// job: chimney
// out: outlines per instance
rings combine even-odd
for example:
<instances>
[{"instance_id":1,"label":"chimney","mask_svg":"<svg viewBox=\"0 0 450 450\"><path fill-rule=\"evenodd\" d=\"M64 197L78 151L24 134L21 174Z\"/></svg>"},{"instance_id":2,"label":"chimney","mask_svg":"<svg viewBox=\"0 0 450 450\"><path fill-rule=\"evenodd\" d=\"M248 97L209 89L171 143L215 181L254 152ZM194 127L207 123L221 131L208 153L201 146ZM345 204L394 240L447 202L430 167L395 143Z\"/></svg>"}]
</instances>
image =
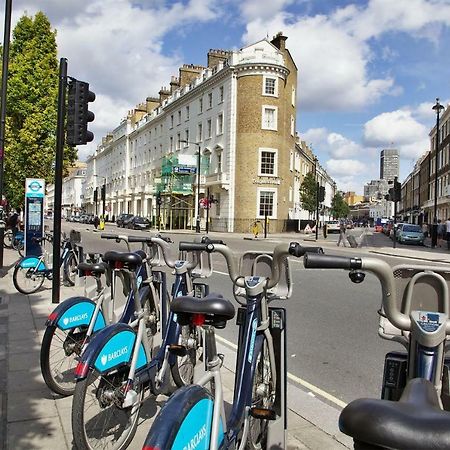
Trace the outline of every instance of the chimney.
<instances>
[{"instance_id":1,"label":"chimney","mask_svg":"<svg viewBox=\"0 0 450 450\"><path fill-rule=\"evenodd\" d=\"M278 48L279 50L284 52L286 48L285 43L285 42L287 39L287 37L282 35L284 34L280 31L274 36L271 42L274 46Z\"/></svg>"},{"instance_id":2,"label":"chimney","mask_svg":"<svg viewBox=\"0 0 450 450\"><path fill-rule=\"evenodd\" d=\"M176 89L180 87L179 79L177 77L173 76L171 77L170 88L170 93L173 94Z\"/></svg>"},{"instance_id":3,"label":"chimney","mask_svg":"<svg viewBox=\"0 0 450 450\"><path fill-rule=\"evenodd\" d=\"M189 64L183 64L183 66L179 68L179 86L182 87L191 83L205 68L206 67Z\"/></svg>"},{"instance_id":4,"label":"chimney","mask_svg":"<svg viewBox=\"0 0 450 450\"><path fill-rule=\"evenodd\" d=\"M211 68L219 64L219 62L227 60L229 56L230 52L228 51L216 49L210 49L207 56L208 66L208 68Z\"/></svg>"},{"instance_id":5,"label":"chimney","mask_svg":"<svg viewBox=\"0 0 450 450\"><path fill-rule=\"evenodd\" d=\"M169 91L166 87L162 87L160 91L159 92L159 103L162 104L162 102L170 96L170 89Z\"/></svg>"}]
</instances>

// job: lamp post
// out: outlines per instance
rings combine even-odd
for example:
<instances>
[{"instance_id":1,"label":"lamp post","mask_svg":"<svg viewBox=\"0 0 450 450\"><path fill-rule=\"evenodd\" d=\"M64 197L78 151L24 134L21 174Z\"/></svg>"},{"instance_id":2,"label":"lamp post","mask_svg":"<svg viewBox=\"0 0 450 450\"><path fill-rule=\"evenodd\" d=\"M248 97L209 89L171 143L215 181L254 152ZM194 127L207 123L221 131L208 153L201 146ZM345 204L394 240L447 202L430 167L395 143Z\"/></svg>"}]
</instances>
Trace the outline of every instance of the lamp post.
<instances>
[{"instance_id":1,"label":"lamp post","mask_svg":"<svg viewBox=\"0 0 450 450\"><path fill-rule=\"evenodd\" d=\"M200 233L200 210L199 206L200 196L200 173L201 157L201 153L200 149L201 147L200 143L193 142L185 140L180 140L180 143L192 144L197 146L198 148L197 167L197 187L195 205L195 210L194 214L196 215L196 233Z\"/></svg>"},{"instance_id":2,"label":"lamp post","mask_svg":"<svg viewBox=\"0 0 450 450\"><path fill-rule=\"evenodd\" d=\"M315 231L315 237L317 241L318 239L319 217L319 186L317 170L317 163L318 161L316 156L314 156L314 175L316 190L315 192L316 196L316 211L315 216L316 220Z\"/></svg>"},{"instance_id":3,"label":"lamp post","mask_svg":"<svg viewBox=\"0 0 450 450\"><path fill-rule=\"evenodd\" d=\"M102 206L102 210L103 220L105 220L105 210L106 192L106 177L100 175L94 174L93 176L98 178L98 177L103 179L102 190L101 188Z\"/></svg>"},{"instance_id":4,"label":"lamp post","mask_svg":"<svg viewBox=\"0 0 450 450\"><path fill-rule=\"evenodd\" d=\"M432 108L436 113L436 125L435 148L435 175L434 198L434 213L432 229L432 242L431 244L432 248L435 248L437 244L438 224L437 221L437 208L438 186L438 166L439 144L439 127L440 113L445 107L439 103L439 98L436 98L436 104Z\"/></svg>"}]
</instances>

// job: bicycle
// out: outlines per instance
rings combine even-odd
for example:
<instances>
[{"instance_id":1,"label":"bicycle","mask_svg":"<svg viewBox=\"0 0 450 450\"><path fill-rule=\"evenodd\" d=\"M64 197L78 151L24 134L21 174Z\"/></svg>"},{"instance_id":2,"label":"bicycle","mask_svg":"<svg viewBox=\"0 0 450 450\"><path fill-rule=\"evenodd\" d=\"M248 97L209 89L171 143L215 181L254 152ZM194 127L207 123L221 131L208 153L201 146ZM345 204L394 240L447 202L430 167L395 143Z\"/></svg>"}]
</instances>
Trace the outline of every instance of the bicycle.
<instances>
[{"instance_id":1,"label":"bicycle","mask_svg":"<svg viewBox=\"0 0 450 450\"><path fill-rule=\"evenodd\" d=\"M84 296L71 297L59 304L49 316L46 322L46 328L42 342L40 357L42 375L48 387L54 392L62 396L73 395L75 388L75 380L73 372L80 356L87 344L92 334L113 323L127 321L130 315L128 311L132 304L133 293L128 290L124 293L127 300L122 311L116 314L116 307L115 296L112 288L109 296L102 282L102 274L106 279L106 286L112 287L113 282L111 265L97 261L102 255L91 255L90 261L78 263L78 269L81 277L93 277L96 284L96 294L92 299ZM141 252L140 256L146 260L147 267L140 268L139 275L142 279L144 284L148 285L141 294L144 305L159 305L161 277L154 270L160 263L157 253L150 253L150 257ZM129 242L143 242L140 237L117 236L116 242L124 241L131 253ZM148 325L158 324L159 318L158 313L153 316L149 315Z\"/></svg>"},{"instance_id":2,"label":"bicycle","mask_svg":"<svg viewBox=\"0 0 450 450\"><path fill-rule=\"evenodd\" d=\"M386 355L381 399L358 399L349 403L340 414L339 423L340 430L354 439L354 448L359 450L396 449L421 450L450 448L450 412L449 373L450 361L444 358L448 345L447 338L450 334L449 312L450 308L449 291L450 275L448 267L440 267L413 265L403 265L392 268L385 262L376 258L315 255L307 254L304 259L304 268L345 269L350 271L349 276L354 283L363 283L366 271L373 274L380 280L382 288L382 303L379 334L382 338L401 343L407 352L391 352Z\"/></svg>"},{"instance_id":3,"label":"bicycle","mask_svg":"<svg viewBox=\"0 0 450 450\"><path fill-rule=\"evenodd\" d=\"M170 397L155 419L147 436L143 449L222 449L235 448L244 449L285 448L286 418L285 316L286 312L284 308L268 306L270 300L289 298L292 292L288 255L300 257L307 251L323 251L319 247L305 248L293 242L276 246L272 256L261 252L253 252L243 255L238 272L234 254L224 245L180 243L180 249L195 249L208 252L219 252L225 257L230 277L233 283L235 297L241 305L236 316L239 330L234 392L232 410L227 420L225 413L220 369L223 362L223 356L217 353L214 328L223 328L235 315L234 305L219 294L212 294L201 300L191 297L183 297L172 300L171 309L180 324L191 323L201 325L205 333L206 363L206 373L197 383L180 389ZM210 382L211 391L205 387Z\"/></svg>"},{"instance_id":4,"label":"bicycle","mask_svg":"<svg viewBox=\"0 0 450 450\"><path fill-rule=\"evenodd\" d=\"M45 250L40 256L26 256L22 258L16 263L13 274L13 284L18 291L23 294L31 294L37 292L43 284L45 279L52 280L53 269L47 266L46 260L48 259L48 255ZM71 237L62 239L62 249L60 266L63 270L63 281L72 287L75 283L76 267L79 261L79 252L77 244L81 241L80 232L71 232ZM42 238L32 238L36 243L47 243L52 244L53 238L51 234L47 233Z\"/></svg>"},{"instance_id":5,"label":"bicycle","mask_svg":"<svg viewBox=\"0 0 450 450\"><path fill-rule=\"evenodd\" d=\"M167 393L170 372L176 384L192 383L194 369L202 343L196 327L179 325L174 319L174 314L170 312L166 302L162 302L160 323L166 326L162 330L162 345L154 356L145 343L146 337L142 323L144 316L140 308L139 293L137 289L139 277L136 273L136 263L129 253L106 252L103 259L115 264L115 271L120 271L134 293L135 314L136 320L131 324L117 323L105 328L94 335L81 356L75 371L76 384L72 410L72 428L75 443L79 449L91 449L99 447L117 450L126 448L136 432L137 420L146 390L155 396L161 393ZM147 244L156 245L161 249L162 257L167 265L175 270L175 279L172 290L173 298L199 291L207 293L207 286L200 283L194 284L191 279L200 262L198 252L191 252L192 257L181 260L174 260L169 252L170 244L160 237L142 237ZM198 275L207 276L212 272L209 262Z\"/></svg>"}]
</instances>

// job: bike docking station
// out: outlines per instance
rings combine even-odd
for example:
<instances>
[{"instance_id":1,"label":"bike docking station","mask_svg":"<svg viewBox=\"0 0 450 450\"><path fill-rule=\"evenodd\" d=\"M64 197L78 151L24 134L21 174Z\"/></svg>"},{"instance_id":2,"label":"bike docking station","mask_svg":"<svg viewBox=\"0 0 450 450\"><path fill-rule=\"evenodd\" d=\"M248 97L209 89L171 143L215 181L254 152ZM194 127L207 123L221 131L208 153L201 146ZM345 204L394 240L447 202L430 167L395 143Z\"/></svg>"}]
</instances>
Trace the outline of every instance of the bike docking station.
<instances>
[{"instance_id":1,"label":"bike docking station","mask_svg":"<svg viewBox=\"0 0 450 450\"><path fill-rule=\"evenodd\" d=\"M269 322L270 334L272 338L274 355L276 364L275 402L272 407L276 417L270 417L268 421L268 429L266 449L286 449L287 424L287 384L286 369L287 365L286 316L286 309L278 306L268 306L268 317L264 319ZM243 254L240 260L240 272L243 276L270 277L272 273L273 257L266 252L258 251L250 251ZM290 299L292 292L292 277L288 257L283 260L283 269L280 273L280 279L276 287L267 290L267 301ZM238 324L244 321L246 312L244 307L239 307L236 320ZM234 297L245 296L245 289L234 286ZM242 327L240 329L238 351L242 351L243 345Z\"/></svg>"},{"instance_id":2,"label":"bike docking station","mask_svg":"<svg viewBox=\"0 0 450 450\"><path fill-rule=\"evenodd\" d=\"M42 238L44 234L43 207L45 191L45 180L43 179L27 178L25 184L25 198L24 227L24 236L25 256L40 256L42 253L42 249L39 242L35 242L35 238Z\"/></svg>"}]
</instances>

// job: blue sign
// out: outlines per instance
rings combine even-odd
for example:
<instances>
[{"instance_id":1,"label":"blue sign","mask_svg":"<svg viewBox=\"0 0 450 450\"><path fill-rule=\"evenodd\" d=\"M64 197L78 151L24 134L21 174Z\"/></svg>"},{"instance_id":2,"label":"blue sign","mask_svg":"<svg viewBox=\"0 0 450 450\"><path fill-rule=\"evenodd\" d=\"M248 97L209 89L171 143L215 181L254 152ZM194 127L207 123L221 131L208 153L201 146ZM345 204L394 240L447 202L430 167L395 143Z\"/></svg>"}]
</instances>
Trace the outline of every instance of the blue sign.
<instances>
[{"instance_id":1,"label":"blue sign","mask_svg":"<svg viewBox=\"0 0 450 450\"><path fill-rule=\"evenodd\" d=\"M24 218L25 254L28 255L40 256L42 253L42 249L39 243L35 242L33 238L39 238L43 236L44 227L43 226L43 204L45 192L45 180L41 179L27 178L25 182L25 205Z\"/></svg>"},{"instance_id":2,"label":"blue sign","mask_svg":"<svg viewBox=\"0 0 450 450\"><path fill-rule=\"evenodd\" d=\"M185 174L194 174L196 173L196 169L195 167L185 166L175 166L173 169L174 173Z\"/></svg>"}]
</instances>

